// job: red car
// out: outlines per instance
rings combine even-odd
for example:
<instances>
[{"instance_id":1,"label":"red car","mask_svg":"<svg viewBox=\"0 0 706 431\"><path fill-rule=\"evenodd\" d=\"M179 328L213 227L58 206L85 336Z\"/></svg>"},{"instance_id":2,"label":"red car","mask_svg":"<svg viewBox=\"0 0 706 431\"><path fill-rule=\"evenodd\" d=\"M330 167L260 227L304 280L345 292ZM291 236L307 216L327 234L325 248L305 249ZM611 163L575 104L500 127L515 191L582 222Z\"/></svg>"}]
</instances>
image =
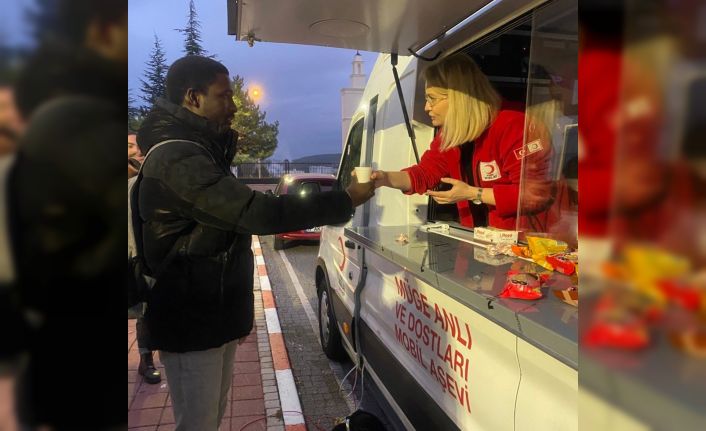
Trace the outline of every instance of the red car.
<instances>
[{"instance_id":1,"label":"red car","mask_svg":"<svg viewBox=\"0 0 706 431\"><path fill-rule=\"evenodd\" d=\"M333 190L337 179L332 175L322 174L294 173L284 175L281 179L274 192L275 195L291 194L295 193L304 195L314 193ZM279 234L275 234L274 245L274 249L279 250L284 248L285 240L312 240L319 241L322 227L315 227L310 229L302 230Z\"/></svg>"}]
</instances>

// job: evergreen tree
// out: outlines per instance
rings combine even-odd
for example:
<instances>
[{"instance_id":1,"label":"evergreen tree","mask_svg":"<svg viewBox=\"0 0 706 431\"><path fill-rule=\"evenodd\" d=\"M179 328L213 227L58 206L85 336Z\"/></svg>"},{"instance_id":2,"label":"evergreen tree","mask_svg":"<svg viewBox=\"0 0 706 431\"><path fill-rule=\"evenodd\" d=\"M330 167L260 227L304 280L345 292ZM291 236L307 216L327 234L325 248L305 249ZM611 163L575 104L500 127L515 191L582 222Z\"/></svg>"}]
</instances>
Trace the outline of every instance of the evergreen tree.
<instances>
[{"instance_id":1,"label":"evergreen tree","mask_svg":"<svg viewBox=\"0 0 706 431\"><path fill-rule=\"evenodd\" d=\"M141 87L142 95L139 96L147 105L143 111L151 108L159 97L164 97L166 94L166 75L168 68L161 42L156 34L153 48L148 61L146 64L147 67L144 73L145 79L141 79Z\"/></svg>"},{"instance_id":2,"label":"evergreen tree","mask_svg":"<svg viewBox=\"0 0 706 431\"><path fill-rule=\"evenodd\" d=\"M234 75L231 82L234 93L234 101L238 109L231 126L239 133L238 148L234 163L251 162L259 159L263 160L272 156L276 150L278 142L277 138L279 125L278 121L271 123L266 122L266 112L261 112L259 107L248 95L244 87L244 79L238 75Z\"/></svg>"},{"instance_id":3,"label":"evergreen tree","mask_svg":"<svg viewBox=\"0 0 706 431\"><path fill-rule=\"evenodd\" d=\"M197 14L193 0L190 0L189 7L189 14L186 27L182 29L175 29L179 32L185 35L184 48L184 53L187 55L193 55L208 56L206 50L202 47L201 42L200 24L197 17Z\"/></svg>"},{"instance_id":4,"label":"evergreen tree","mask_svg":"<svg viewBox=\"0 0 706 431\"><path fill-rule=\"evenodd\" d=\"M132 89L128 89L128 129L134 131L138 130L144 118L143 111L140 107L136 106L136 101L132 94Z\"/></svg>"},{"instance_id":5,"label":"evergreen tree","mask_svg":"<svg viewBox=\"0 0 706 431\"><path fill-rule=\"evenodd\" d=\"M6 43L7 37L4 28L0 28L0 84L4 84L6 82L11 82L14 75L14 71L11 65L12 54L12 50Z\"/></svg>"}]
</instances>

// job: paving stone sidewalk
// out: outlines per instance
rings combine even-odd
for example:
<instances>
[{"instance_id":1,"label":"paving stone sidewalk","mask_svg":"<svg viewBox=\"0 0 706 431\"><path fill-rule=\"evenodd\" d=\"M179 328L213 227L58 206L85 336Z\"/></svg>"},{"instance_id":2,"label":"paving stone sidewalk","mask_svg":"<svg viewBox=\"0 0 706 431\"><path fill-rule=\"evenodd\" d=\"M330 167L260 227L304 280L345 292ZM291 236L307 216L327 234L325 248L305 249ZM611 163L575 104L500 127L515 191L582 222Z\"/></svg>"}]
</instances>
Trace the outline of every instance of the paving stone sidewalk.
<instances>
[{"instance_id":1,"label":"paving stone sidewalk","mask_svg":"<svg viewBox=\"0 0 706 431\"><path fill-rule=\"evenodd\" d=\"M263 308L262 298L258 277L255 271L255 326L252 332L236 350L236 360L233 372L233 386L228 395L229 404L219 431L285 431L284 425ZM159 431L175 429L174 418L163 366L159 360L159 355L155 352L155 363L162 372L162 383L154 385L147 384L137 372L139 356L136 340L135 321L131 318L128 322L128 429L132 431Z\"/></svg>"}]
</instances>

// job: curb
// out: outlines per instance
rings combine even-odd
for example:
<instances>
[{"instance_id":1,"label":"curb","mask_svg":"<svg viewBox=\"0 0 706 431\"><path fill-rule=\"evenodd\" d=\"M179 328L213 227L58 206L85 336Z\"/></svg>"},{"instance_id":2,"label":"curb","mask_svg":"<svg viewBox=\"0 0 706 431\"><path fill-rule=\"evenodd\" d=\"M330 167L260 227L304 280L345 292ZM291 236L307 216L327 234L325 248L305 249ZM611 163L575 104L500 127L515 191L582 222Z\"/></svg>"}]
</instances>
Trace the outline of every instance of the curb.
<instances>
[{"instance_id":1,"label":"curb","mask_svg":"<svg viewBox=\"0 0 706 431\"><path fill-rule=\"evenodd\" d=\"M256 274L259 278L259 282L267 329L268 341L273 363L283 418L286 431L306 431L306 426L287 350L285 344L276 307L275 299L272 291L258 236L253 235L252 242L252 248L255 258ZM268 422L270 416L268 412ZM258 339L259 343L263 341Z\"/></svg>"}]
</instances>

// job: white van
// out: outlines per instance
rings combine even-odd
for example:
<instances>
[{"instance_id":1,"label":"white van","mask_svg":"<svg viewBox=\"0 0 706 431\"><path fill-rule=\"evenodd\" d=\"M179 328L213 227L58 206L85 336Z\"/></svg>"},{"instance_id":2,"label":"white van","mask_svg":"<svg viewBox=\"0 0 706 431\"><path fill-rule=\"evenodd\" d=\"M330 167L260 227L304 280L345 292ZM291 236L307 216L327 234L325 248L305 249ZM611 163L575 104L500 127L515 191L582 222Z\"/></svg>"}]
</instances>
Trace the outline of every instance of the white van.
<instances>
[{"instance_id":1,"label":"white van","mask_svg":"<svg viewBox=\"0 0 706 431\"><path fill-rule=\"evenodd\" d=\"M578 309L548 294L541 300L527 301L499 298L509 268L516 263L516 258L491 256L482 248L469 243L474 234L458 226L455 206L438 206L422 195L407 196L396 190L381 188L370 202L358 208L352 221L345 226L328 226L323 229L316 271L322 348L330 358L340 359L347 355L372 379L405 428L420 430L574 430L578 428L577 396L578 388ZM362 97L362 107L353 115L337 178L344 188L355 165L390 171L412 166L430 145L434 131L424 111L423 65L430 59L463 52L473 57L509 105L529 108L550 102L562 108L551 113L557 177L575 179L577 100L578 9L576 0L408 1L321 1L281 3L268 9L267 2L234 2L229 31L242 39L333 46L380 52ZM569 205L560 226L575 226L575 206ZM569 277L553 274L551 288L570 285ZM450 226L448 231L426 230L424 226L441 221Z\"/></svg>"}]
</instances>

